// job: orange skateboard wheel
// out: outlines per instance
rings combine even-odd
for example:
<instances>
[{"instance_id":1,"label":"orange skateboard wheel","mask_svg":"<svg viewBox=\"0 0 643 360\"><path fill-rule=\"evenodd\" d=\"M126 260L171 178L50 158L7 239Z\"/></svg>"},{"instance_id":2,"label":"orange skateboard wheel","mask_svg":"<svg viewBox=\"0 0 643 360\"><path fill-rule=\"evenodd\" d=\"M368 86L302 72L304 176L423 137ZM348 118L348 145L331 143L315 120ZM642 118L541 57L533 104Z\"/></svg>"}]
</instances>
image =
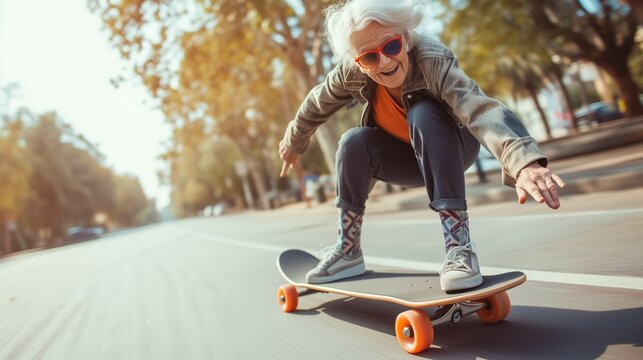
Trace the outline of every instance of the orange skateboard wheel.
<instances>
[{"instance_id":1,"label":"orange skateboard wheel","mask_svg":"<svg viewBox=\"0 0 643 360\"><path fill-rule=\"evenodd\" d=\"M296 310L298 305L298 299L299 295L295 286L291 284L286 284L279 287L278 292L278 298L279 304L281 308L284 312L292 312Z\"/></svg>"},{"instance_id":2,"label":"orange skateboard wheel","mask_svg":"<svg viewBox=\"0 0 643 360\"><path fill-rule=\"evenodd\" d=\"M503 291L484 299L484 301L488 302L488 307L484 309L477 311L477 314L482 321L486 323L496 323L501 321L506 318L509 314L511 309L511 305L509 297L505 291Z\"/></svg>"},{"instance_id":3,"label":"orange skateboard wheel","mask_svg":"<svg viewBox=\"0 0 643 360\"><path fill-rule=\"evenodd\" d=\"M424 311L417 309L412 309L399 314L396 320L395 328L397 340L403 349L409 353L414 354L418 353L430 347L433 341L434 335L433 327L430 319Z\"/></svg>"}]
</instances>

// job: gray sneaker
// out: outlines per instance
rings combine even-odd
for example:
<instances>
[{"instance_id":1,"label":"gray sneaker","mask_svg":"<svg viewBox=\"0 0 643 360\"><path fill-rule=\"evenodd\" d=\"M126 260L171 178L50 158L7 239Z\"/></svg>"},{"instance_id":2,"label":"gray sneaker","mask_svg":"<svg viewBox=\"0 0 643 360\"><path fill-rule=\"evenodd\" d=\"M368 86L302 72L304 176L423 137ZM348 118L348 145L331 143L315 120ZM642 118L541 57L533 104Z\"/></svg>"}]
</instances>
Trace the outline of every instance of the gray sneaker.
<instances>
[{"instance_id":1,"label":"gray sneaker","mask_svg":"<svg viewBox=\"0 0 643 360\"><path fill-rule=\"evenodd\" d=\"M482 284L483 278L480 272L478 260L472 242L464 246L458 246L451 249L447 254L440 273L440 277L441 287L443 291L449 291L462 290L472 288Z\"/></svg>"},{"instance_id":2,"label":"gray sneaker","mask_svg":"<svg viewBox=\"0 0 643 360\"><path fill-rule=\"evenodd\" d=\"M314 284L326 283L354 276L360 275L365 273L365 266L361 249L357 255L349 257L344 254L339 245L333 245L328 248L322 250L322 255L320 263L306 274L306 282Z\"/></svg>"}]
</instances>

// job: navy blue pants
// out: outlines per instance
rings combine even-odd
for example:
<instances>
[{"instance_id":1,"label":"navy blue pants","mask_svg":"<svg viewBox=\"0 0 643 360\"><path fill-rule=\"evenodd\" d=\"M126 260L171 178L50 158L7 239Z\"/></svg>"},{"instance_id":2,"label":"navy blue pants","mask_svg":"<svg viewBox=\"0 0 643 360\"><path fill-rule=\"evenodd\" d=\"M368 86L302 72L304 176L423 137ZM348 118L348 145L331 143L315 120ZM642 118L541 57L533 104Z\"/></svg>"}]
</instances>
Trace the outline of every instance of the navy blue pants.
<instances>
[{"instance_id":1,"label":"navy blue pants","mask_svg":"<svg viewBox=\"0 0 643 360\"><path fill-rule=\"evenodd\" d=\"M429 200L429 207L436 211L450 209L466 210L464 171L474 163L481 145L466 128L458 128L457 123L445 109L445 105L433 100L422 100L412 105L407 114L411 144L401 141L381 129L374 127L363 127L353 128L342 135L336 157L337 191L336 206L360 214L364 212L366 201L374 180L378 180L406 187L426 187Z\"/></svg>"}]
</instances>

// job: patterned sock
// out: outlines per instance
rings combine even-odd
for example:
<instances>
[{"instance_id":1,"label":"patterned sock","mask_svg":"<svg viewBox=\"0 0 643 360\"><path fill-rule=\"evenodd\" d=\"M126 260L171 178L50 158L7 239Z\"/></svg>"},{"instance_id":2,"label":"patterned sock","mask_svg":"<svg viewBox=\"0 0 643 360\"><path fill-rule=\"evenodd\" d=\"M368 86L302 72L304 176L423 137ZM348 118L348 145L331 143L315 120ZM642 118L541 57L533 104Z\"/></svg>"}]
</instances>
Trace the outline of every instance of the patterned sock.
<instances>
[{"instance_id":1,"label":"patterned sock","mask_svg":"<svg viewBox=\"0 0 643 360\"><path fill-rule=\"evenodd\" d=\"M442 225L445 242L445 247L447 252L456 246L463 246L469 243L470 239L468 217L466 210L440 210L439 212Z\"/></svg>"},{"instance_id":2,"label":"patterned sock","mask_svg":"<svg viewBox=\"0 0 643 360\"><path fill-rule=\"evenodd\" d=\"M339 209L339 235L338 240L341 244L344 254L351 256L358 254L360 251L360 238L363 215L355 213L349 210Z\"/></svg>"}]
</instances>

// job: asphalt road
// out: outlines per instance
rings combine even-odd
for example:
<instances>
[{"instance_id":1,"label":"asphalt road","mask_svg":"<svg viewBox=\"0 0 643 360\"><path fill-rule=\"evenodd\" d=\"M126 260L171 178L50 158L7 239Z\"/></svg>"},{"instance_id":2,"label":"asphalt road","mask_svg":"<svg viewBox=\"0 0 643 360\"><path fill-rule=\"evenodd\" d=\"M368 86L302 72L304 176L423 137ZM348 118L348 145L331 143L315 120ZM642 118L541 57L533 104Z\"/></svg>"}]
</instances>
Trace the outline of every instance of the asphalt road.
<instances>
[{"instance_id":1,"label":"asphalt road","mask_svg":"<svg viewBox=\"0 0 643 360\"><path fill-rule=\"evenodd\" d=\"M298 312L284 314L277 305L276 290L283 282L274 261L281 250L293 247L314 250L335 240L336 220L333 211L287 210L195 219L153 226L93 241L0 259L0 359L396 359L411 358L398 346L394 333L395 316L406 309L400 306L327 294L314 294L301 298ZM526 271L530 280L509 292L513 305L511 315L500 324L486 325L472 315L458 324L437 325L433 347L418 356L422 358L449 359L593 359L597 358L642 359L643 355L643 189L564 197L561 209L555 212L533 202L522 207L512 202L470 208L471 230L485 274L512 269ZM362 239L368 268L397 267L419 270L437 270L444 254L440 225L435 214L426 210L365 216Z\"/></svg>"}]
</instances>

